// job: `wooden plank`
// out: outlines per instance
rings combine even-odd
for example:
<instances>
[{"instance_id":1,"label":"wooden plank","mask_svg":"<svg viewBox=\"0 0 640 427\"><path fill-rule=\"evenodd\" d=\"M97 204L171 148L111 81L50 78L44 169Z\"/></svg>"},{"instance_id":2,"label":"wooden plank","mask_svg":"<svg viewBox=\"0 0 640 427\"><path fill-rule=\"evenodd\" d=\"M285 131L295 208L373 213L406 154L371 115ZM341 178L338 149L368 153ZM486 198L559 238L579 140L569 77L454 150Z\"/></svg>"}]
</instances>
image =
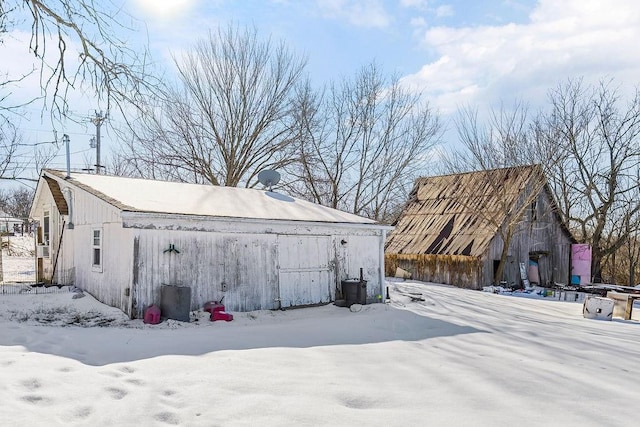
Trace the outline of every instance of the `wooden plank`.
<instances>
[{"instance_id":1,"label":"wooden plank","mask_svg":"<svg viewBox=\"0 0 640 427\"><path fill-rule=\"evenodd\" d=\"M333 283L331 279L329 259L331 240L330 236L278 236L279 284L279 297L282 308L295 306L315 304L329 302L331 298L331 287Z\"/></svg>"}]
</instances>

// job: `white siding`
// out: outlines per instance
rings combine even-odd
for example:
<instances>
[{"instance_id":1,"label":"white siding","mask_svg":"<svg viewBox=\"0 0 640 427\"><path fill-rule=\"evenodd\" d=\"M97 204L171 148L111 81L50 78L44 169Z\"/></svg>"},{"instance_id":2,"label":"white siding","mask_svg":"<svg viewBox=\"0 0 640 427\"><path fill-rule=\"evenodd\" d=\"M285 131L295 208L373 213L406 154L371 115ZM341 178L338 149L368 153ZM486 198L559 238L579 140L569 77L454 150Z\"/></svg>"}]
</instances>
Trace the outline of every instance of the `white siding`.
<instances>
[{"instance_id":1,"label":"white siding","mask_svg":"<svg viewBox=\"0 0 640 427\"><path fill-rule=\"evenodd\" d=\"M367 281L367 298L376 300L378 295L384 295L383 288L384 284L381 280L384 276L384 265L384 261L380 259L380 254L383 249L384 243L382 234L378 235L354 235L342 234L335 237L335 243L337 259L338 283L339 285L341 280L360 278L360 269L363 268L363 279Z\"/></svg>"},{"instance_id":2,"label":"white siding","mask_svg":"<svg viewBox=\"0 0 640 427\"><path fill-rule=\"evenodd\" d=\"M143 228L130 229L135 233L133 277L135 293L135 315L139 317L149 305L160 303L162 284L191 287L191 310L201 308L205 302L224 299L224 304L229 311L245 311L280 308L279 300L283 302L282 307L321 303L335 299L335 291L342 280L359 276L359 268L363 268L364 277L368 282L368 296L373 299L382 292L380 256L382 235L381 230L337 230L332 227L272 224L248 224L241 221L212 221L198 225L206 229L222 229L226 232L165 229L167 226L183 228L180 222L157 220ZM168 251L172 244L180 253ZM187 224L193 226L199 224L195 221ZM345 245L341 244L342 239L349 242Z\"/></svg>"},{"instance_id":3,"label":"white siding","mask_svg":"<svg viewBox=\"0 0 640 427\"><path fill-rule=\"evenodd\" d=\"M44 209L51 209L51 257L43 260L44 278L56 284L75 285L85 290L101 301L129 313L130 297L126 295L131 285L132 269L132 231L122 228L119 210L91 194L71 187L71 194L68 190L69 185L62 180L58 182L73 215L59 215L47 184L42 185L40 194L32 211L34 218L41 221ZM93 271L91 255L92 229L97 227L103 229L103 268L101 272ZM73 229L68 228L70 222L73 222Z\"/></svg>"},{"instance_id":4,"label":"white siding","mask_svg":"<svg viewBox=\"0 0 640 427\"><path fill-rule=\"evenodd\" d=\"M330 273L334 263L330 263L331 236L305 236L300 235L296 236L278 236L279 282L279 297L282 308L305 305L331 302L332 293L335 289L334 275Z\"/></svg>"},{"instance_id":5,"label":"white siding","mask_svg":"<svg viewBox=\"0 0 640 427\"><path fill-rule=\"evenodd\" d=\"M224 297L223 303L229 310L240 311L277 308L276 235L270 235L206 233L187 231L135 230L137 234L134 245L134 278L135 312L139 317L147 307L153 304L160 305L161 285L187 286L191 288L192 309L200 308L208 301L219 301ZM168 251L171 244L179 253Z\"/></svg>"}]
</instances>

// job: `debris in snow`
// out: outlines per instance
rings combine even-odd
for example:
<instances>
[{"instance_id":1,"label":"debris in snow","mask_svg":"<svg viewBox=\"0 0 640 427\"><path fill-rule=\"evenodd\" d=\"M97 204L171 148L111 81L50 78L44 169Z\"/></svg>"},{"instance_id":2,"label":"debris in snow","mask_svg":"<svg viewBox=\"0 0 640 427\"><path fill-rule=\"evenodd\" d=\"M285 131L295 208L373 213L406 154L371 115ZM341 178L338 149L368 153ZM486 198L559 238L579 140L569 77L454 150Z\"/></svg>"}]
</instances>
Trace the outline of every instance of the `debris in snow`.
<instances>
[{"instance_id":1,"label":"debris in snow","mask_svg":"<svg viewBox=\"0 0 640 427\"><path fill-rule=\"evenodd\" d=\"M351 312L360 312L362 309L362 305L360 304L354 303L356 304L353 304L349 307Z\"/></svg>"},{"instance_id":2,"label":"debris in snow","mask_svg":"<svg viewBox=\"0 0 640 427\"><path fill-rule=\"evenodd\" d=\"M398 278L407 279L411 279L412 276L410 272L399 267L396 268L395 277Z\"/></svg>"}]
</instances>

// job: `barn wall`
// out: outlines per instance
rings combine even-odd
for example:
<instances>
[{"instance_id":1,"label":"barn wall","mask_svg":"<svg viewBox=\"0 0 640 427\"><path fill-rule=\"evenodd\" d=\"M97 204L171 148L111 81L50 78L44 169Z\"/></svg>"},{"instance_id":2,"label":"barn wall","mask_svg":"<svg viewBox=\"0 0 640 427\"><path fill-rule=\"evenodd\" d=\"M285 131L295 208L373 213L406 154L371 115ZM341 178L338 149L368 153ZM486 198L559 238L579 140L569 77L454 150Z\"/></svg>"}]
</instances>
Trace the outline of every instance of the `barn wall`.
<instances>
[{"instance_id":1,"label":"barn wall","mask_svg":"<svg viewBox=\"0 0 640 427\"><path fill-rule=\"evenodd\" d=\"M481 263L477 258L473 257L454 255L410 254L385 254L385 270L387 276L394 276L397 266L410 272L413 279L429 282L449 284L464 288L479 289L481 269Z\"/></svg>"},{"instance_id":2,"label":"barn wall","mask_svg":"<svg viewBox=\"0 0 640 427\"><path fill-rule=\"evenodd\" d=\"M530 256L538 254L539 258L539 266L540 286L551 285L555 282L568 283L569 277L571 240L551 209L551 203L546 192L541 192L535 205L535 212L531 209L527 211L523 219L518 226L510 244L504 278L508 283L521 284L519 264L524 263L526 269L528 270ZM483 265L482 282L487 285L493 283L493 260L500 260L503 243L498 234L492 240L487 250Z\"/></svg>"}]
</instances>

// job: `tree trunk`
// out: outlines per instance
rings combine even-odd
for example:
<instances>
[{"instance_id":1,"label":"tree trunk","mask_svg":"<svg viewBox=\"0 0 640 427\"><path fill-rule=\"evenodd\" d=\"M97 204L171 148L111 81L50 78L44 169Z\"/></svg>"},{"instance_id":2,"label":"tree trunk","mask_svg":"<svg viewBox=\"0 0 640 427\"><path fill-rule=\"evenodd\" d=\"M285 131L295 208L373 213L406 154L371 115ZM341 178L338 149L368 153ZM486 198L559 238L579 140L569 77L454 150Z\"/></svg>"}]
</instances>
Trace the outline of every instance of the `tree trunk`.
<instances>
[{"instance_id":1,"label":"tree trunk","mask_svg":"<svg viewBox=\"0 0 640 427\"><path fill-rule=\"evenodd\" d=\"M601 250L593 246L592 257L591 280L594 283L602 283L602 259Z\"/></svg>"},{"instance_id":2,"label":"tree trunk","mask_svg":"<svg viewBox=\"0 0 640 427\"><path fill-rule=\"evenodd\" d=\"M497 269L495 273L494 282L497 286L503 278L504 274L505 266L507 258L512 235L511 231L509 230L506 235L503 239L503 247L501 252L500 261Z\"/></svg>"}]
</instances>

